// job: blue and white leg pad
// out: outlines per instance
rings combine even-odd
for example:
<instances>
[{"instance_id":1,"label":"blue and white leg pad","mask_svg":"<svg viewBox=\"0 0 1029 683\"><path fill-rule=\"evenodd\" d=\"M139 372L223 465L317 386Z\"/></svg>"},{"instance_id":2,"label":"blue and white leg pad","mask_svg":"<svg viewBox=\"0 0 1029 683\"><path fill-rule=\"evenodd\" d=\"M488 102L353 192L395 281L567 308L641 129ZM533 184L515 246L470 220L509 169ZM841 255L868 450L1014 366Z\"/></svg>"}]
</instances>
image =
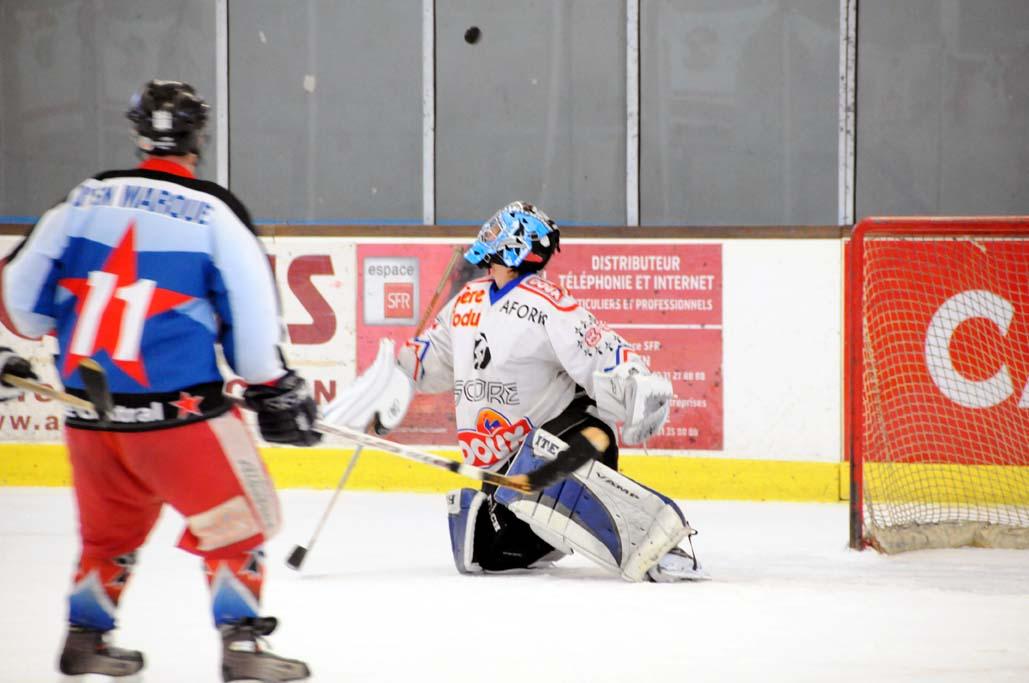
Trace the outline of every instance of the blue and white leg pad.
<instances>
[{"instance_id":1,"label":"blue and white leg pad","mask_svg":"<svg viewBox=\"0 0 1029 683\"><path fill-rule=\"evenodd\" d=\"M628 478L596 460L590 460L566 479L535 494L522 494L509 489L499 489L494 495L495 499L532 527L533 531L548 543L565 552L578 552L629 581L641 581L655 564L691 531L683 514L674 501ZM547 461L532 450L532 438L527 438L508 471L508 476L530 472Z\"/></svg>"},{"instance_id":2,"label":"blue and white leg pad","mask_svg":"<svg viewBox=\"0 0 1029 683\"><path fill-rule=\"evenodd\" d=\"M465 574L482 573L482 568L473 561L475 526L479 511L487 496L481 491L465 488L448 492L446 496L448 508L448 522L455 565L460 573Z\"/></svg>"}]
</instances>

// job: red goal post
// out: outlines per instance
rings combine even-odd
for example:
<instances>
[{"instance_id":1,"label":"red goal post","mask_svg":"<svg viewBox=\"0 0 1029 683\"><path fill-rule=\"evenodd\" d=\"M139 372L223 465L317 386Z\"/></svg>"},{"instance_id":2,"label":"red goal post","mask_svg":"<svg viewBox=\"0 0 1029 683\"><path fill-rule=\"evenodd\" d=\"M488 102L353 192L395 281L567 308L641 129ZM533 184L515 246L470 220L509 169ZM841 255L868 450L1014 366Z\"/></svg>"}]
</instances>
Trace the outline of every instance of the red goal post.
<instances>
[{"instance_id":1,"label":"red goal post","mask_svg":"<svg viewBox=\"0 0 1029 683\"><path fill-rule=\"evenodd\" d=\"M849 458L851 462L850 517L851 547L871 546L885 552L966 545L1029 548L1029 217L909 218L865 218L854 229L848 249L845 297Z\"/></svg>"}]
</instances>

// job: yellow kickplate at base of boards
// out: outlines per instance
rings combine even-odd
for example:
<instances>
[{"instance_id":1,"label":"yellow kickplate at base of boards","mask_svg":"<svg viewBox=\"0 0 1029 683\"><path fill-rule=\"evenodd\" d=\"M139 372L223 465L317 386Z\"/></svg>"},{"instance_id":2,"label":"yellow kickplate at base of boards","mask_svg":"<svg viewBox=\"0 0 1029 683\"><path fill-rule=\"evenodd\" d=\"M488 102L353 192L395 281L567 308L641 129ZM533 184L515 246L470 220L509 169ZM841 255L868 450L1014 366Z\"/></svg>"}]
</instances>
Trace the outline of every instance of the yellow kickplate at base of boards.
<instances>
[{"instance_id":1,"label":"yellow kickplate at base of boards","mask_svg":"<svg viewBox=\"0 0 1029 683\"><path fill-rule=\"evenodd\" d=\"M811 502L834 502L842 499L841 492L846 491L846 467L836 463L771 460L751 460L664 455L622 455L619 469L628 476L673 498L686 499L771 500ZM383 452L364 449L347 485L354 490L410 492L443 492L464 486L476 487L477 483L454 474L395 457ZM268 447L260 450L278 488L330 489L336 486L352 453L353 449ZM0 443L0 486L68 486L72 481L64 445L59 444ZM440 455L456 458L457 450L432 450Z\"/></svg>"}]
</instances>

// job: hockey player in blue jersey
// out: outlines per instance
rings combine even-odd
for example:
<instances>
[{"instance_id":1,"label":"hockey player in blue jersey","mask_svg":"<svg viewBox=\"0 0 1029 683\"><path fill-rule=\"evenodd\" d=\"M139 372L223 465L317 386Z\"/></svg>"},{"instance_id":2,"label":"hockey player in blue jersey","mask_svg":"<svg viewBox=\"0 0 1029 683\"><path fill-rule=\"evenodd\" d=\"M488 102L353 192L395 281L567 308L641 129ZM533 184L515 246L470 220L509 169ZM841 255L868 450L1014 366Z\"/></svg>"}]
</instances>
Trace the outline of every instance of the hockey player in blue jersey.
<instances>
[{"instance_id":1,"label":"hockey player in blue jersey","mask_svg":"<svg viewBox=\"0 0 1029 683\"><path fill-rule=\"evenodd\" d=\"M223 379L216 363L217 346L235 372L249 383L244 395L266 441L309 446L321 438L312 428L317 411L305 381L286 365L279 348L281 325L273 277L245 206L223 186L194 177L209 108L189 84L151 80L134 99L128 112L144 162L138 168L104 172L77 185L63 202L46 213L7 260L2 272L3 305L17 332L28 337L55 334L58 344L57 368L68 393L86 396L77 368L84 359L93 359L106 370L115 406L104 421L93 411L68 409L65 432L79 517L82 548L69 601L69 629L58 667L65 674L131 675L143 668L142 653L110 645L107 635L115 627L117 604L135 566L136 556L166 502L183 515L186 525L178 545L202 558L211 592L213 620L222 637L222 674L225 680L290 681L309 677L307 665L265 650L260 639L275 629L276 619L258 614L264 575L263 544L281 525L277 493L238 410L223 394ZM3 350L0 359L5 370L24 376L32 370ZM14 390L3 386L0 399Z\"/></svg>"}]
</instances>

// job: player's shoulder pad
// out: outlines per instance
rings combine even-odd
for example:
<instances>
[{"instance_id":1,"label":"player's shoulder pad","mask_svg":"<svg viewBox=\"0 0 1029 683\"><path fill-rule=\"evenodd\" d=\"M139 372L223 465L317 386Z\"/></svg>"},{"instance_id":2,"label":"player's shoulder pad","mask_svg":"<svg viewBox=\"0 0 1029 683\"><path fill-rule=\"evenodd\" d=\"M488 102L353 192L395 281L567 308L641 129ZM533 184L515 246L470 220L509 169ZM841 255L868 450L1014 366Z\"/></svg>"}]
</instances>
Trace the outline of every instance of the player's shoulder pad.
<instances>
[{"instance_id":1,"label":"player's shoulder pad","mask_svg":"<svg viewBox=\"0 0 1029 683\"><path fill-rule=\"evenodd\" d=\"M545 300L557 310L566 312L576 310L579 306L578 302L565 288L555 284L539 275L531 275L518 284L518 289L531 293Z\"/></svg>"}]
</instances>

